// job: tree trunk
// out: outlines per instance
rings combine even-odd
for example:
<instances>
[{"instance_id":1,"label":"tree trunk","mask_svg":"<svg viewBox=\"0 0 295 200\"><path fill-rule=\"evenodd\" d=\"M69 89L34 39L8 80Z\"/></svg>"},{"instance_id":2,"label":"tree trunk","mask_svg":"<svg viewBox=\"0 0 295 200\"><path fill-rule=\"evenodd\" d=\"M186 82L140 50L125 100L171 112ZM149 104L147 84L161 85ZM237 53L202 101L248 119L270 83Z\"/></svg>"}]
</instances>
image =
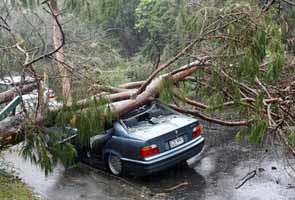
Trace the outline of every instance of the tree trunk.
<instances>
[{"instance_id":1,"label":"tree trunk","mask_svg":"<svg viewBox=\"0 0 295 200\"><path fill-rule=\"evenodd\" d=\"M62 63L64 63L64 50L62 46L56 54L56 59L58 62L58 66L61 78L62 86L62 94L64 98L64 103L69 106L72 101L72 93L71 82L70 73L65 67ZM54 48L56 49L61 46L63 40L62 36L63 37L59 27L56 21L57 20L54 20L53 25L53 40ZM50 0L50 4L53 14L53 15L58 16L58 10L57 1L55 0Z\"/></svg>"},{"instance_id":2,"label":"tree trunk","mask_svg":"<svg viewBox=\"0 0 295 200\"><path fill-rule=\"evenodd\" d=\"M135 89L136 87L140 87L145 82L135 82L127 83L121 86L125 88L134 88L134 89L128 89L124 91L118 93L112 94L107 94L107 95L103 93L81 100L76 103L79 108L84 108L88 106L89 100L94 98L98 99L102 97L106 99L110 102L109 106L111 107L114 115L119 116L131 110L152 100L159 95L159 87L162 81L166 78L171 78L176 84L192 74L199 69L207 66L211 64L198 61L196 61L186 65L185 65L176 70L166 74L154 79L146 88L142 93L136 96L138 89ZM57 107L53 110L58 110L62 107Z\"/></svg>"},{"instance_id":3,"label":"tree trunk","mask_svg":"<svg viewBox=\"0 0 295 200\"><path fill-rule=\"evenodd\" d=\"M133 89L141 87L141 85L145 82L143 81L137 81L135 82L131 82L123 84L118 87L128 89Z\"/></svg>"},{"instance_id":4,"label":"tree trunk","mask_svg":"<svg viewBox=\"0 0 295 200\"><path fill-rule=\"evenodd\" d=\"M8 117L4 120L0 121L0 150L1 148L1 147L6 145L7 144L11 144L14 140L18 134L21 130L21 121L22 119L20 115L15 116L9 117Z\"/></svg>"},{"instance_id":5,"label":"tree trunk","mask_svg":"<svg viewBox=\"0 0 295 200\"><path fill-rule=\"evenodd\" d=\"M164 78L170 77L175 83L177 83L183 80L188 76L192 74L200 68L205 66L205 64L199 64L195 62L192 63L191 64L181 67L185 70L175 73L171 73L163 75L155 79L151 82L149 84L142 93L141 93L133 99L124 100L116 102L110 104L111 108L113 109L115 114L119 116L129 111L134 109L139 106L143 105L157 97L159 94L159 87Z\"/></svg>"},{"instance_id":6,"label":"tree trunk","mask_svg":"<svg viewBox=\"0 0 295 200\"><path fill-rule=\"evenodd\" d=\"M21 94L25 94L30 92L37 88L36 84L28 84L21 87L13 88L7 91L0 93L0 104L6 103L13 100L16 95L17 97L19 91Z\"/></svg>"},{"instance_id":7,"label":"tree trunk","mask_svg":"<svg viewBox=\"0 0 295 200\"><path fill-rule=\"evenodd\" d=\"M128 89L125 91L117 93L105 95L106 94L99 94L92 97L93 98L98 98L102 97L107 99L113 103L108 104L112 110L114 116L120 116L129 111L137 107L145 104L151 101L159 95L159 87L163 81L167 78L171 78L176 84L192 74L199 69L203 67L207 66L207 64L196 61L184 66L177 70L170 73L165 74L155 79L146 87L144 91L135 97L137 89ZM0 128L0 135L7 137L8 136L15 136L17 129L10 130L10 129L3 128L2 131ZM84 108L88 106L89 101L92 98L87 98L78 102L77 103L80 108ZM139 82L133 85L134 83L126 84L128 88L131 87L131 88L140 87L142 83ZM61 109L61 106L54 109L57 110Z\"/></svg>"}]
</instances>

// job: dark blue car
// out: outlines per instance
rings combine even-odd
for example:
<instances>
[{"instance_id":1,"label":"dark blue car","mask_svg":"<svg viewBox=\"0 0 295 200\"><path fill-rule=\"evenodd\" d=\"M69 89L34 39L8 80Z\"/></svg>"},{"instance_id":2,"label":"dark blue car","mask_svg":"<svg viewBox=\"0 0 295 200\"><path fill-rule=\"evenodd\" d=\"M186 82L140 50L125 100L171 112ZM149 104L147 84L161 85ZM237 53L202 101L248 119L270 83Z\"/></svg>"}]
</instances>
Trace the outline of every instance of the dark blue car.
<instances>
[{"instance_id":1,"label":"dark blue car","mask_svg":"<svg viewBox=\"0 0 295 200\"><path fill-rule=\"evenodd\" d=\"M144 176L170 167L186 160L200 153L204 144L204 139L201 134L201 127L198 120L177 112L157 102L154 102L148 105L142 106L128 113L119 120L114 122L110 128L103 133L98 134L90 138L88 148L77 149L81 160L95 167L105 166L114 175L130 174L138 176Z\"/></svg>"}]
</instances>

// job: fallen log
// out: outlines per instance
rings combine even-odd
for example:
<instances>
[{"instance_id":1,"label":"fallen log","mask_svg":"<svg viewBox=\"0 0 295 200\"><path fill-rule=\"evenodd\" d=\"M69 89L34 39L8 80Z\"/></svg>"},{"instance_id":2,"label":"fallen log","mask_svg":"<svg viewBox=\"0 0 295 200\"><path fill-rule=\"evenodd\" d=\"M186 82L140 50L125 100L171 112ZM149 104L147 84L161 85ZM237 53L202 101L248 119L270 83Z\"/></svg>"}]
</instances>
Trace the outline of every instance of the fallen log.
<instances>
[{"instance_id":1,"label":"fallen log","mask_svg":"<svg viewBox=\"0 0 295 200\"><path fill-rule=\"evenodd\" d=\"M127 112L137 107L145 104L157 97L159 92L159 87L164 79L171 78L175 83L179 82L183 80L188 76L189 76L199 69L210 65L210 63L198 60L183 66L169 73L160 76L152 81L146 88L142 93L136 96L138 89L127 89L121 92L106 95L105 93L101 93L93 96L89 98L80 100L78 101L76 106L80 108L84 108L88 106L91 100L95 99L99 100L99 98L103 98L109 101L110 103L109 105L113 110L114 115L119 116L126 112ZM129 85L129 83L123 85L120 87L135 87L139 87L139 85L144 83L141 81L139 82L134 82ZM53 110L60 110L62 107L57 107ZM206 60L207 62L207 57Z\"/></svg>"},{"instance_id":2,"label":"fallen log","mask_svg":"<svg viewBox=\"0 0 295 200\"><path fill-rule=\"evenodd\" d=\"M141 87L141 85L145 82L143 81L137 81L135 82L131 82L123 84L119 86L120 88L131 89L135 89Z\"/></svg>"},{"instance_id":3,"label":"fallen log","mask_svg":"<svg viewBox=\"0 0 295 200\"><path fill-rule=\"evenodd\" d=\"M4 120L0 121L0 147L1 149L1 145L9 144L15 139L17 135L20 131L21 127L22 116L20 115L15 116L9 117Z\"/></svg>"},{"instance_id":4,"label":"fallen log","mask_svg":"<svg viewBox=\"0 0 295 200\"><path fill-rule=\"evenodd\" d=\"M89 98L80 100L77 102L77 106L80 108L86 108L89 104L94 98L98 100L99 98L103 98L109 102L112 103L112 102L121 101L128 99L129 99L135 94L137 90L133 90L131 89L119 93L109 94L101 93L93 96ZM58 110L61 108L59 107L58 107L53 110Z\"/></svg>"},{"instance_id":5,"label":"fallen log","mask_svg":"<svg viewBox=\"0 0 295 200\"><path fill-rule=\"evenodd\" d=\"M13 88L7 91L0 93L0 104L6 103L13 100L15 96L19 95L19 93L24 94L25 94L29 93L37 88L36 84L29 84L25 85L21 87L19 87Z\"/></svg>"},{"instance_id":6,"label":"fallen log","mask_svg":"<svg viewBox=\"0 0 295 200\"><path fill-rule=\"evenodd\" d=\"M183 66L175 71L162 75L155 79L146 87L145 91L134 97L138 90L136 89L128 89L125 91L117 93L105 95L105 93L99 94L87 99L80 100L76 105L80 108L84 108L88 106L92 98L104 98L110 101L109 105L112 110L112 113L116 116L120 116L129 111L147 103L151 101L159 95L159 88L161 84L165 79L170 78L177 84L178 82L183 81L186 77L191 75L195 72L201 68L209 65L210 64L196 61L184 66ZM0 129L0 136L7 137L14 137L18 132L18 127L13 126L16 127L12 129L6 128ZM54 110L58 111L62 108L57 106Z\"/></svg>"},{"instance_id":7,"label":"fallen log","mask_svg":"<svg viewBox=\"0 0 295 200\"><path fill-rule=\"evenodd\" d=\"M207 66L211 64L207 62L203 62L198 60L182 67L170 73L166 74L163 75L157 78L153 79L145 89L144 91L139 94L133 99L129 99L112 103L110 105L118 117L119 116L127 112L147 103L151 101L159 95L159 88L161 84L161 82L168 78L170 78L176 83L177 83L183 80L187 77L191 75L199 69Z\"/></svg>"}]
</instances>

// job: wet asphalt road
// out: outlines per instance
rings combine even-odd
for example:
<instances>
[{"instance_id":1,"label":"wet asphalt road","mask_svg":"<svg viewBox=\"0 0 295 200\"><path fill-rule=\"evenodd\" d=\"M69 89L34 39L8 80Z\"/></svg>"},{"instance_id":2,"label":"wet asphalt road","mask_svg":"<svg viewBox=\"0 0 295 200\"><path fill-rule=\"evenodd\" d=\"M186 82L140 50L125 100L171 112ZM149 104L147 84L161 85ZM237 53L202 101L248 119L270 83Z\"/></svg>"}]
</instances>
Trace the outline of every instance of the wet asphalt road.
<instances>
[{"instance_id":1,"label":"wet asphalt road","mask_svg":"<svg viewBox=\"0 0 295 200\"><path fill-rule=\"evenodd\" d=\"M295 160L286 160L282 152L275 147L277 146L268 147L266 153L265 148L254 147L245 142L239 144L234 140L235 134L238 130L234 128L215 127L204 129L206 140L206 145L204 153L200 159L193 158L187 162L190 165L180 165L165 171L143 178L138 178L130 177L123 179L114 178L106 173L89 167L83 164L78 164L69 169L65 170L62 166L58 166L51 175L46 178L39 168L20 158L13 149L5 153L4 158L13 164L17 170L19 175L27 184L33 188L37 195L49 200L94 200L131 199L174 199L223 200L234 200L238 199L253 200L295 200L295 172L289 167L288 162L292 162L295 167ZM255 169L259 169L257 175L248 181L240 189L235 189L236 185L242 182L239 180Z\"/></svg>"}]
</instances>

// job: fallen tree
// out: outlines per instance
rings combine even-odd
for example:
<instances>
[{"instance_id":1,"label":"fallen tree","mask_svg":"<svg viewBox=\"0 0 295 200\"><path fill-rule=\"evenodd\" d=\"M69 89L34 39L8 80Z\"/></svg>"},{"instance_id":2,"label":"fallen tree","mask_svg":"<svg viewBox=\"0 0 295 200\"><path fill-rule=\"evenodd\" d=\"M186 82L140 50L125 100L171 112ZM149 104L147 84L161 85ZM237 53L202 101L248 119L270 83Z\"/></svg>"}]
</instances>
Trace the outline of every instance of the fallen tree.
<instances>
[{"instance_id":1,"label":"fallen tree","mask_svg":"<svg viewBox=\"0 0 295 200\"><path fill-rule=\"evenodd\" d=\"M11 143L16 137L18 133L21 133L21 126L22 116L20 115L16 116L7 117L5 120L1 121L0 122L0 149L1 147L2 146Z\"/></svg>"},{"instance_id":2,"label":"fallen tree","mask_svg":"<svg viewBox=\"0 0 295 200\"><path fill-rule=\"evenodd\" d=\"M196 61L182 67L177 70L170 73L164 74L151 82L147 87L145 91L135 97L134 96L138 90L135 89L127 89L123 91L119 90L114 91L122 91L112 94L100 94L93 96L93 97L78 101L76 106L82 109L88 106L89 102L94 98L98 100L103 97L105 99L109 102L108 106L112 109L114 114L120 115L133 109L141 105L143 105L157 97L160 91L159 88L162 82L169 78L173 80L175 84L176 84L192 74L202 67L206 67L210 65L210 63L201 59ZM12 130L8 129L7 130L8 126L4 126L7 127L0 129L0 137L5 135L5 137L16 133L18 129L14 129ZM12 94L17 94L18 89L12 89L8 91L0 94L0 95L7 96L7 101L10 100L9 97L13 97ZM36 88L36 84L32 84L28 86L30 87L25 87L26 91L30 91L31 88ZM136 87L142 86L137 83L144 83L142 82L135 83L137 84L131 83L126 84L128 88L128 85L133 85L132 88L136 88L134 85L138 86ZM58 111L63 107L55 107L54 110ZM123 85L122 87L127 87ZM9 96L6 94L10 94Z\"/></svg>"},{"instance_id":3,"label":"fallen tree","mask_svg":"<svg viewBox=\"0 0 295 200\"><path fill-rule=\"evenodd\" d=\"M128 83L114 87L95 82L91 83L92 96L74 103L55 108L54 112L68 115L67 120L56 120L55 123L70 124L74 127L79 127L74 123L77 113L86 113L80 123L84 123L94 116L96 121L102 120L101 116L95 115L86 115L91 113L93 98L97 101L103 98L104 102L100 106L108 109L112 116L120 116L159 97L164 93L169 93L169 99L163 102L180 112L196 116L210 122L228 126L245 126L244 132L238 133L240 137L248 137L254 143L262 143L268 138L275 140L287 147L295 156L295 134L292 128L295 124L295 79L292 71L293 61L286 58L282 36L279 26L268 19L274 17L265 13L261 14L257 9L242 5L236 5L228 11L222 11L215 21L201 21L202 29L196 38L192 39L173 57L163 64L158 66L146 80ZM23 128L25 137L44 141L44 125L38 119L30 119L26 121L30 124L29 129ZM227 112L228 107L236 114L234 119L224 119L222 114ZM31 67L34 77L42 77L33 70L32 62L25 62L25 67ZM16 130L1 130L8 136L16 134ZM53 53L44 57L52 58ZM180 64L190 63L179 68ZM29 54L24 49L23 54ZM74 77L75 70L71 71ZM28 154L33 151L26 150ZM194 62L189 62L193 58Z\"/></svg>"},{"instance_id":4,"label":"fallen tree","mask_svg":"<svg viewBox=\"0 0 295 200\"><path fill-rule=\"evenodd\" d=\"M162 65L159 66L146 80L128 83L115 87L95 84L91 86L98 93L89 98L78 101L75 107L81 109L87 108L92 100L104 98L107 102L107 106L114 115L119 116L158 97L161 92L161 85L167 80L171 80L174 88L178 88L178 92L172 91L174 96L172 107L177 110L186 113L194 115L206 120L223 125L234 126L256 126L260 127L264 135L267 128L275 130L279 129L284 130L288 127L294 125L294 114L289 111L293 109L294 100L293 92L293 82L289 81L283 88L279 88L274 84L267 83L266 76L277 76L277 74L270 74L277 71L282 66L271 64L278 62L279 57L282 53L280 46L274 50L270 49L276 57L265 63L266 54L257 57L258 51L266 51L260 48L266 48L267 44L266 41L262 41L261 47L257 43L255 47L248 44L257 36L260 41L265 27L261 24L247 24L246 26L250 32L243 36L240 42L240 52L247 52L249 48L254 55L250 55L243 53L236 55L223 55L224 48L237 48L234 46L223 46L211 51L211 54L198 58L193 62L178 68L174 66L174 70L167 73L161 73L187 54L196 44L200 45L204 41L210 41L213 39L230 44L230 41L237 42L234 35L223 32L230 26L237 26L236 31L241 25L240 21L247 19L250 22L255 15L252 11L247 10L237 13L234 11L228 14L222 23L219 19L207 25L200 36L187 45L172 58ZM201 70L202 75L189 85L198 85L207 89L212 94L209 98L216 97L214 101L223 100L219 102L212 103L199 101L190 94L181 94L180 82L186 82L188 77L192 80L192 75ZM216 118L205 113L209 110L217 110L226 106L233 107L242 106L246 111L245 119L236 121L230 121ZM245 62L250 59L256 59L255 63L259 64L251 76L244 75L243 80L233 74ZM223 60L230 58L232 62L236 62L238 66L232 64L224 63ZM261 140L262 135L253 133L257 140ZM271 32L278 27L274 27L267 31ZM269 43L277 40L269 38ZM263 74L266 70L269 70L269 74ZM54 109L57 111L63 108L59 107ZM280 37L280 35L273 35L273 37ZM250 66L252 63L245 63ZM258 18L263 21L263 17ZM223 41L225 37L228 41ZM70 104L65 107L71 107ZM274 107L278 108L276 111Z\"/></svg>"},{"instance_id":5,"label":"fallen tree","mask_svg":"<svg viewBox=\"0 0 295 200\"><path fill-rule=\"evenodd\" d=\"M110 102L109 106L113 109L115 114L120 116L120 115L148 102L157 97L160 91L159 87L160 87L161 83L167 79L171 79L176 84L192 74L201 68L211 66L210 62L206 56L197 60L181 67L173 72L167 73L160 76L151 81L143 92L137 95L139 89L145 81L133 82L127 83L119 87L126 88L121 92L120 89L114 90L118 93L109 94L101 93L86 99L81 100L77 102L77 106L81 108L85 108L89 104L89 100L96 98L96 99L103 98ZM59 108L55 108L58 110Z\"/></svg>"},{"instance_id":6,"label":"fallen tree","mask_svg":"<svg viewBox=\"0 0 295 200\"><path fill-rule=\"evenodd\" d=\"M0 105L4 103L7 103L13 100L17 95L21 95L29 93L36 89L37 89L37 85L34 83L30 84L28 84L21 86L16 87L4 92L0 93Z\"/></svg>"}]
</instances>

